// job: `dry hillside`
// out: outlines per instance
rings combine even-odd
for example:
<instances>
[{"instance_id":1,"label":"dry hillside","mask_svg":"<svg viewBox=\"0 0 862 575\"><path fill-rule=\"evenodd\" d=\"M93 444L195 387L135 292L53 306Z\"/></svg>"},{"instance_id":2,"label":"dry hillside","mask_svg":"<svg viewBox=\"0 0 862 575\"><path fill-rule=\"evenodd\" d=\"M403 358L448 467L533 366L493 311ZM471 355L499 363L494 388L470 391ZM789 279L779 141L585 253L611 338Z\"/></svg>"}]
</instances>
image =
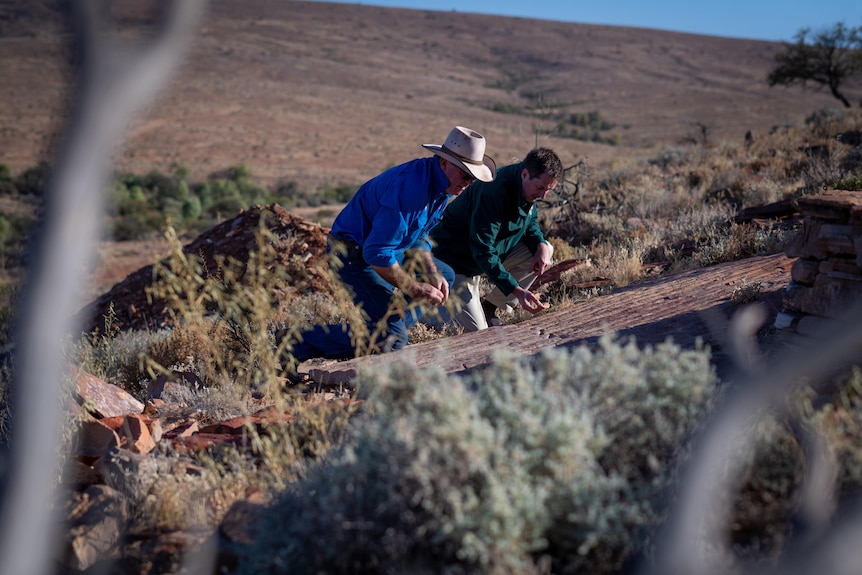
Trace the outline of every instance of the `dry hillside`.
<instances>
[{"instance_id":1,"label":"dry hillside","mask_svg":"<svg viewBox=\"0 0 862 575\"><path fill-rule=\"evenodd\" d=\"M421 154L420 143L440 141L454 124L466 124L486 133L491 153L502 164L522 155L537 142L557 148L566 163L603 161L622 154L646 155L655 147L706 134L713 139L741 139L748 129L756 134L779 124L799 122L813 110L838 104L827 94L796 89L770 88L764 82L780 44L649 30L446 12L397 9L319 2L252 0L214 0L181 71L161 97L130 126L128 141L115 155L118 169L142 172L168 169L174 161L187 165L196 177L243 162L265 183L292 179L304 185L359 183L386 167ZM70 99L67 40L57 11L48 0L7 0L0 5L0 160L17 171L32 165L40 158L51 158ZM614 146L546 136L559 119L570 114L596 112L615 126L606 135L617 135L622 145ZM139 27L149 16L137 3L115 2L110 5L121 28Z\"/></svg>"}]
</instances>

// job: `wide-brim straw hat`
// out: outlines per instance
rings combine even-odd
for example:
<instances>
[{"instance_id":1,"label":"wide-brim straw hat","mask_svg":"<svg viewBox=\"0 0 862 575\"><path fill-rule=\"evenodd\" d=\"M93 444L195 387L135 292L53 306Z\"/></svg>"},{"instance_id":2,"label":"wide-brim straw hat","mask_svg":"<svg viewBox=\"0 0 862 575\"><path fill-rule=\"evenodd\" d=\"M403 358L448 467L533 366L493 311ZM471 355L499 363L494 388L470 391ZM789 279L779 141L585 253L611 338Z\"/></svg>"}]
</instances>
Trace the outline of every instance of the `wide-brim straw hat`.
<instances>
[{"instance_id":1,"label":"wide-brim straw hat","mask_svg":"<svg viewBox=\"0 0 862 575\"><path fill-rule=\"evenodd\" d=\"M423 144L423 147L430 150L436 155L446 159L472 175L477 179L484 182L492 182L496 176L496 165L493 159L485 154L486 141L483 135L471 129L459 126L452 129L443 145Z\"/></svg>"}]
</instances>

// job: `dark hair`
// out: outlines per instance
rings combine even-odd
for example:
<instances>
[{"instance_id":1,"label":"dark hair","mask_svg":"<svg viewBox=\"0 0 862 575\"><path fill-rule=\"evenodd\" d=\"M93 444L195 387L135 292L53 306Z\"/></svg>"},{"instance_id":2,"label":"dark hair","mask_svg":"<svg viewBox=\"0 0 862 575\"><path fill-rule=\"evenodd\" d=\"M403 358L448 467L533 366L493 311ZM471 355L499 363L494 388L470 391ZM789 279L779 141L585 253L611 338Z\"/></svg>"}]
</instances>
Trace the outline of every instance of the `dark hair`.
<instances>
[{"instance_id":1,"label":"dark hair","mask_svg":"<svg viewBox=\"0 0 862 575\"><path fill-rule=\"evenodd\" d=\"M557 180L562 179L563 173L563 167L561 161L555 152L548 148L539 147L532 150L528 153L523 162L523 165L528 171L530 178L536 178L547 172L549 176Z\"/></svg>"}]
</instances>

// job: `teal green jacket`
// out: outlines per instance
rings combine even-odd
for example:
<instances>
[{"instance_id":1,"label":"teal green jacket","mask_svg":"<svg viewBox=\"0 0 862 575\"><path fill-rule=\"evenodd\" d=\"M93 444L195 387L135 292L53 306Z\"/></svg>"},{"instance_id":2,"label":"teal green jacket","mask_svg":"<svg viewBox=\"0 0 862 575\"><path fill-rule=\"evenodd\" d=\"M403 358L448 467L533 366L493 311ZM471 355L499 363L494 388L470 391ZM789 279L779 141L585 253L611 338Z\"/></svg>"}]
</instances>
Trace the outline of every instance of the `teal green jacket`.
<instances>
[{"instance_id":1,"label":"teal green jacket","mask_svg":"<svg viewBox=\"0 0 862 575\"><path fill-rule=\"evenodd\" d=\"M535 205L522 199L521 182L522 163L517 163L500 168L494 181L487 183L476 181L448 204L440 222L430 231L430 237L436 245L433 249L433 255L453 267L456 273L468 276L486 274L490 281L507 296L519 285L512 275L504 268L502 261L521 239L534 254L540 242L546 242L537 222L537 209Z\"/></svg>"}]
</instances>

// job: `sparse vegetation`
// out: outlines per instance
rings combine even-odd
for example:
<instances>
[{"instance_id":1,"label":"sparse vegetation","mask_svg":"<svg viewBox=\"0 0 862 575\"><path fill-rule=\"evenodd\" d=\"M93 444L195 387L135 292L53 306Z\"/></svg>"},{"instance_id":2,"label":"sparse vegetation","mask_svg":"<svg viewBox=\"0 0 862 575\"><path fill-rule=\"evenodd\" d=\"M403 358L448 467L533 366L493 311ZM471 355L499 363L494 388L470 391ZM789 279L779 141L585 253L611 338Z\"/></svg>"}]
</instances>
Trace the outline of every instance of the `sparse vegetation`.
<instances>
[{"instance_id":1,"label":"sparse vegetation","mask_svg":"<svg viewBox=\"0 0 862 575\"><path fill-rule=\"evenodd\" d=\"M187 168L177 165L170 176L155 172L142 176L131 174L119 175L115 180L109 194L108 224L109 234L118 241L141 238L163 229L168 221L181 230L198 232L213 226L217 222L255 204L262 203L278 203L288 208L324 205L330 203L344 203L355 193L356 187L344 185L315 190L301 190L295 182L280 182L272 189L265 189L255 183L251 171L243 164L211 174L204 182L189 182Z\"/></svg>"},{"instance_id":2,"label":"sparse vegetation","mask_svg":"<svg viewBox=\"0 0 862 575\"><path fill-rule=\"evenodd\" d=\"M838 181L833 188L838 189L852 191L862 191L862 177L857 177Z\"/></svg>"},{"instance_id":3,"label":"sparse vegetation","mask_svg":"<svg viewBox=\"0 0 862 575\"><path fill-rule=\"evenodd\" d=\"M681 349L670 341L654 346L610 336L526 358L499 353L491 365L455 376L401 365L359 372L354 389L292 385L281 376L294 365L290 346L303 325L346 322L355 325L359 352L373 351L358 311L334 284L307 295L301 288L311 252L261 226L255 243L226 232L219 237L244 246L243 260L207 258L202 251L184 252L180 241L256 203L277 203L290 208L345 202L355 188L331 183L309 190L290 180L263 187L246 166L237 165L194 181L180 163L164 173L115 174L105 225L113 239L136 239L167 230L171 254L156 263L147 294L169 308L169 326L126 331L110 309L100 330L69 339L63 359L143 399L149 382L178 370L194 376L196 384L172 389L146 408L178 410L184 422L205 425L270 407L280 415L262 424L245 417L241 444L186 451L167 440L139 460L141 474L120 467L100 478L119 493L112 503L130 507L119 541L88 569L53 565L58 573L449 573L628 573L649 565L658 530L677 495L677 469L698 446L696 431L735 386L717 379L708 348ZM765 61L774 52L769 43L631 30L583 26L430 11L399 11L348 5L337 13L322 3L221 3L213 7L188 67L128 135L117 165L136 166L181 157L208 171L241 157L272 182L286 172L304 181L329 182L333 174L357 174L392 161L405 132L440 121L440 111L461 109L468 124L478 117L494 132L493 152L548 142L568 157L586 154L540 212L557 259L579 258L586 262L541 289L550 313L661 274L780 251L797 231L793 220L765 224L745 217L745 209L794 200L827 188L862 189L859 113L822 109L800 123L763 130L764 123L821 103L803 92L766 108ZM862 370L855 367L829 383L788 397L784 409L756 414L737 484L721 507L729 512L722 541L731 545L714 572L771 572L788 548L805 553L818 543L800 529L803 476L833 465L821 491L855 497L862 486ZM17 2L1 16L13 93L0 140L11 158L32 162L55 147L55 125L74 100L56 30L59 10ZM5 454L19 389L9 390L16 350L11 328L28 262L27 240L38 221L51 166L43 162L18 174L0 163L0 446ZM171 12L137 3L106 3L92 14L122 25L109 44L126 38L144 41ZM62 439L52 446L60 466L90 415L76 407L71 380L56 383L64 414ZM730 309L759 300L762 286L743 280L718 288ZM410 331L410 343L453 336L419 326ZM811 432L823 442L824 467L811 459ZM638 159L645 147L672 139L676 144ZM462 106L476 96L497 102L473 111ZM681 118L693 119L691 136L681 136ZM92 531L110 544L109 524ZM845 104L855 98L842 84L838 98ZM43 502L76 489L39 494ZM197 542L209 557L196 566ZM286 328L288 338L276 342L275 328ZM24 449L36 434L14 438ZM101 461L130 454L122 448ZM569 103L549 104L545 94Z\"/></svg>"},{"instance_id":4,"label":"sparse vegetation","mask_svg":"<svg viewBox=\"0 0 862 575\"><path fill-rule=\"evenodd\" d=\"M734 221L737 214L746 208L794 199L830 188L854 188L862 171L862 161L855 147L841 142L837 135L862 130L862 116L856 111L827 110L811 114L802 125L754 135L749 143L713 142L700 138L683 145L667 148L648 160L621 161L600 170L580 164L569 169L566 180L549 198L540 215L545 229L576 249L573 257L592 260L593 268L574 269L571 275L593 274L614 279L614 285L627 285L646 276L645 264L664 264L666 271L676 271L781 251L795 231L779 225L760 227Z\"/></svg>"},{"instance_id":5,"label":"sparse vegetation","mask_svg":"<svg viewBox=\"0 0 862 575\"><path fill-rule=\"evenodd\" d=\"M540 119L542 124L549 123L553 124L553 128L548 131L548 135L615 146L620 145L622 140L619 134L609 134L617 125L602 117L599 111L567 113L547 104L542 97L538 97L525 104L497 101L485 106L491 111L504 114L521 115Z\"/></svg>"},{"instance_id":6,"label":"sparse vegetation","mask_svg":"<svg viewBox=\"0 0 862 575\"><path fill-rule=\"evenodd\" d=\"M762 290L762 284L759 282L748 282L744 277L739 284L740 285L735 286L731 293L731 299L738 304L747 304L758 300Z\"/></svg>"},{"instance_id":7,"label":"sparse vegetation","mask_svg":"<svg viewBox=\"0 0 862 575\"><path fill-rule=\"evenodd\" d=\"M152 171L144 175L128 173L116 175L108 191L105 218L106 236L116 241L136 240L160 233L169 224L182 232L198 233L254 204L275 203L291 208L346 203L358 187L345 184L314 189L302 189L294 182L279 182L269 190L256 184L252 172L242 164L210 174L204 181L191 181L187 167L176 165L169 174ZM31 231L51 173L51 167L44 162L13 177L6 164L0 164L0 197L7 196L21 205L21 211L0 216L0 269L18 267L26 238Z\"/></svg>"},{"instance_id":8,"label":"sparse vegetation","mask_svg":"<svg viewBox=\"0 0 862 575\"><path fill-rule=\"evenodd\" d=\"M241 549L240 572L309 572L350 570L359 565L376 565L374 572L402 571L422 563L455 572L616 572L629 561L648 553L693 431L703 421L718 390L708 350L682 351L670 342L650 349L605 338L599 346L549 352L533 359L499 356L488 369L462 377L394 368L360 375L357 390L340 392L362 401L340 410L308 402L279 376L292 365L291 347L300 326L343 321L356 326L362 350L363 324L345 296L287 294L305 266L274 266L275 243L263 226L247 262L223 261L209 270L195 254L184 254L176 230L168 227L171 255L157 265L151 296L169 304L175 326L147 333L118 331L107 314L104 330L69 343L69 361L141 398L150 379L177 369L195 374L204 387L186 392L181 399L203 423L250 413L258 398L290 409L295 420L250 433L249 447L198 453L190 458L207 473L189 481L169 477L175 453L152 452L163 480L134 495L135 520L150 529L215 528L231 504L256 491L270 504L253 545ZM740 209L814 193L828 187L854 187L862 175L862 163L836 136L862 127L858 112L814 113L806 124L756 135L747 143L693 141L670 148L645 161L620 162L607 166L575 165L542 213L557 258L580 258L589 262L542 289L555 310L604 293L600 287L573 294L562 287L567 281L605 277L617 287L643 280L651 263L659 263L663 273L782 250L793 228L755 226L734 220ZM729 534L738 558L764 562L785 546L804 459L794 425L766 418L738 492ZM246 171L226 171L204 188L188 184L184 172L118 180L115 191L122 202L155 202L182 218L184 200L201 198L201 217L222 200L237 201L245 189L265 197ZM861 416L857 372L841 378L838 399L800 405L797 420L828 438L842 464L841 490L858 487L861 456L843 431ZM742 281L730 295L739 305L758 300L761 285ZM416 327L410 342L451 336ZM271 332L287 322L294 332L277 346ZM287 184L279 193L290 198L297 189ZM0 431L5 430L12 414L0 416Z\"/></svg>"}]
</instances>

